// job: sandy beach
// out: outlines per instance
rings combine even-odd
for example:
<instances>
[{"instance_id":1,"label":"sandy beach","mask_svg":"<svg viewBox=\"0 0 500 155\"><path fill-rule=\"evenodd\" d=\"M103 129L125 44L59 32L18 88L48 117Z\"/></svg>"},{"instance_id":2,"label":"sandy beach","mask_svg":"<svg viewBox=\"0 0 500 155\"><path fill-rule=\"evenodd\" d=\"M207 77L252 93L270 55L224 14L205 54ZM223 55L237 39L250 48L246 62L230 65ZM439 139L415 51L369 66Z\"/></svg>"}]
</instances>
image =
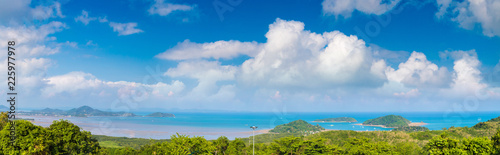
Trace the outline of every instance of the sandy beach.
<instances>
[{"instance_id":1,"label":"sandy beach","mask_svg":"<svg viewBox=\"0 0 500 155\"><path fill-rule=\"evenodd\" d=\"M413 122L408 125L410 126L421 126L429 124L427 123L421 122L415 123L413 123Z\"/></svg>"},{"instance_id":2,"label":"sandy beach","mask_svg":"<svg viewBox=\"0 0 500 155\"><path fill-rule=\"evenodd\" d=\"M367 126L371 126L385 128L395 128L393 127L387 127L383 125L364 125L361 123L357 124L353 124L356 125Z\"/></svg>"}]
</instances>

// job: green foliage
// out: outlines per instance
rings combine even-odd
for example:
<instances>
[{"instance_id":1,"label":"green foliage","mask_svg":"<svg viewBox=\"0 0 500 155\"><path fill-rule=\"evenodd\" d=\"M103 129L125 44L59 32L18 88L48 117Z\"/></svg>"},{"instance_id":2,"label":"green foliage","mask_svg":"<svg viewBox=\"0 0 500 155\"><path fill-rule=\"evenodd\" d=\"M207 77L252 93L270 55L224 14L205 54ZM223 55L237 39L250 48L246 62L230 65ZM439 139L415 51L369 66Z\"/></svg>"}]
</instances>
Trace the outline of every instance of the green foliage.
<instances>
[{"instance_id":1,"label":"green foliage","mask_svg":"<svg viewBox=\"0 0 500 155\"><path fill-rule=\"evenodd\" d=\"M390 145L386 142L371 142L371 140L363 137L364 138L357 139L359 138L353 138L348 141L346 145L344 145L345 150L343 154L395 154L394 150L394 146Z\"/></svg>"},{"instance_id":2,"label":"green foliage","mask_svg":"<svg viewBox=\"0 0 500 155\"><path fill-rule=\"evenodd\" d=\"M51 149L53 153L72 154L77 154L91 152L97 152L99 145L96 139L92 138L90 132L86 131L80 131L79 127L65 120L61 120L59 121L55 121L49 126L48 130L52 131L48 134L55 144L54 148Z\"/></svg>"},{"instance_id":3,"label":"green foliage","mask_svg":"<svg viewBox=\"0 0 500 155\"><path fill-rule=\"evenodd\" d=\"M399 127L392 130L393 131L404 131L409 132L424 131L429 131L429 129L425 127L415 126L407 126L405 127Z\"/></svg>"},{"instance_id":4,"label":"green foliage","mask_svg":"<svg viewBox=\"0 0 500 155\"><path fill-rule=\"evenodd\" d=\"M149 145L143 145L140 149L136 151L136 154L161 154L174 155L195 154L201 154L203 155L208 154L212 154L215 150L215 146L204 138L195 136L190 138L189 136L181 135L177 134L172 136L171 137L170 142L156 143ZM120 148L121 151L125 148Z\"/></svg>"},{"instance_id":5,"label":"green foliage","mask_svg":"<svg viewBox=\"0 0 500 155\"><path fill-rule=\"evenodd\" d=\"M275 142L271 144L271 148L273 151L274 152L281 155L282 154L298 154L299 149L301 144L302 138L296 137L287 137L276 140L275 141Z\"/></svg>"},{"instance_id":6,"label":"green foliage","mask_svg":"<svg viewBox=\"0 0 500 155\"><path fill-rule=\"evenodd\" d=\"M42 127L34 125L28 121L20 120L15 122L15 124L8 123L0 132L0 142L2 145L1 152L4 154L51 154L50 148L55 146L52 139L49 139L49 134L47 130ZM16 135L16 140L13 146L11 143L10 130L8 130L12 128L15 127Z\"/></svg>"},{"instance_id":7,"label":"green foliage","mask_svg":"<svg viewBox=\"0 0 500 155\"><path fill-rule=\"evenodd\" d=\"M373 119L365 120L367 121L363 122L363 125L382 125L386 127L403 127L408 126L411 122L405 118L401 117L403 116L393 115L389 115L381 117L380 117Z\"/></svg>"},{"instance_id":8,"label":"green foliage","mask_svg":"<svg viewBox=\"0 0 500 155\"><path fill-rule=\"evenodd\" d=\"M489 154L493 152L493 148L492 141L491 141L486 137L477 137L473 138L469 138L465 139L462 141L463 147L464 150L467 151L468 154Z\"/></svg>"},{"instance_id":9,"label":"green foliage","mask_svg":"<svg viewBox=\"0 0 500 155\"><path fill-rule=\"evenodd\" d=\"M6 126L9 121L8 120L8 113L6 112L1 112L0 115L0 130L2 130L4 126Z\"/></svg>"},{"instance_id":10,"label":"green foliage","mask_svg":"<svg viewBox=\"0 0 500 155\"><path fill-rule=\"evenodd\" d=\"M150 144L166 142L171 141L167 139L156 140L154 139L135 138L119 137L115 137L100 135L92 135L93 138L97 139L100 143L101 146L106 147L112 147L125 148L129 147L137 150L138 149L142 146Z\"/></svg>"},{"instance_id":11,"label":"green foliage","mask_svg":"<svg viewBox=\"0 0 500 155\"><path fill-rule=\"evenodd\" d=\"M309 140L304 140L303 138L295 137L286 137L279 139L270 144L269 150L266 152L269 154L276 154L280 155L291 154L339 154L341 151L339 147L334 145L329 145L326 143L326 139L321 138L317 138Z\"/></svg>"},{"instance_id":12,"label":"green foliage","mask_svg":"<svg viewBox=\"0 0 500 155\"><path fill-rule=\"evenodd\" d=\"M335 118L331 118L319 119L313 120L316 122L357 122L357 120L351 117L339 117Z\"/></svg>"},{"instance_id":13,"label":"green foliage","mask_svg":"<svg viewBox=\"0 0 500 155\"><path fill-rule=\"evenodd\" d=\"M500 129L498 129L498 130L494 136L493 135L491 139L493 146L493 148L496 153L496 154L500 154Z\"/></svg>"},{"instance_id":14,"label":"green foliage","mask_svg":"<svg viewBox=\"0 0 500 155\"><path fill-rule=\"evenodd\" d=\"M483 122L481 122L477 124L472 127L472 128L477 129L488 129L493 128L493 127L489 125L490 124Z\"/></svg>"},{"instance_id":15,"label":"green foliage","mask_svg":"<svg viewBox=\"0 0 500 155\"><path fill-rule=\"evenodd\" d=\"M324 130L324 128L318 125L315 126L310 124L303 120L298 120L285 124L276 126L275 128L269 131L269 132L280 133L298 133L305 134L318 132Z\"/></svg>"},{"instance_id":16,"label":"green foliage","mask_svg":"<svg viewBox=\"0 0 500 155\"><path fill-rule=\"evenodd\" d=\"M447 134L445 133L444 133L439 136L434 137L426 144L424 148L427 153L432 155L436 154L437 155L446 154L444 155L466 154L466 152L462 149L461 149L459 145L459 141L455 139L449 138Z\"/></svg>"},{"instance_id":17,"label":"green foliage","mask_svg":"<svg viewBox=\"0 0 500 155\"><path fill-rule=\"evenodd\" d=\"M436 136L437 136L443 133L443 131L426 131L424 132L412 132L408 134L412 137L412 138L420 141L429 140Z\"/></svg>"},{"instance_id":18,"label":"green foliage","mask_svg":"<svg viewBox=\"0 0 500 155\"><path fill-rule=\"evenodd\" d=\"M495 138L493 136L491 141L487 138L466 138L461 141L455 139L465 137L455 132L470 130L475 130L471 128L451 128L450 130L444 131L422 131L414 132L392 131L377 131L367 132L345 131L329 131L307 136L294 135L290 134L285 137L272 137L284 134L269 134L257 135L256 140L260 136L274 140L271 142L255 143L255 154L274 154L278 155L293 154L403 154L407 155L428 154L493 154L494 142ZM189 154L191 149L189 149L193 142L186 137L177 135L178 139L174 141L175 137L173 137L171 142L157 143L150 145L145 145L135 152L137 154ZM206 147L213 147L212 152L208 154L234 154L239 155L248 154L252 154L252 144L245 145L249 139L237 139L230 141L225 137L221 137L204 146ZM425 140L417 140L410 134L416 134L421 135L428 135L429 139ZM124 148L111 148L115 151L123 151ZM227 150L223 150L227 143ZM205 151L199 154L207 154ZM183 147L172 147L174 145ZM500 131L498 137L500 137Z\"/></svg>"},{"instance_id":19,"label":"green foliage","mask_svg":"<svg viewBox=\"0 0 500 155\"><path fill-rule=\"evenodd\" d=\"M113 141L99 141L99 145L102 147L111 148L125 148L121 146L117 143Z\"/></svg>"},{"instance_id":20,"label":"green foliage","mask_svg":"<svg viewBox=\"0 0 500 155\"><path fill-rule=\"evenodd\" d=\"M500 117L496 117L498 118L493 118L493 119L486 121L489 122L500 122Z\"/></svg>"},{"instance_id":21,"label":"green foliage","mask_svg":"<svg viewBox=\"0 0 500 155\"><path fill-rule=\"evenodd\" d=\"M189 138L189 136L187 136L176 134L178 135L173 135L171 138L171 142L163 143L163 146L165 146L165 152L161 152L160 154L166 154L164 153L173 154L209 154L215 150L215 148L212 144L202 137L197 137Z\"/></svg>"},{"instance_id":22,"label":"green foliage","mask_svg":"<svg viewBox=\"0 0 500 155\"><path fill-rule=\"evenodd\" d=\"M10 142L11 138L9 134L13 126L9 122L0 132L0 143L3 145L0 149L1 154L82 154L97 153L100 147L97 141L91 137L90 132L80 131L79 127L66 121L56 121L48 128L33 125L30 121L20 120L15 122L16 142L13 146Z\"/></svg>"},{"instance_id":23,"label":"green foliage","mask_svg":"<svg viewBox=\"0 0 500 155\"><path fill-rule=\"evenodd\" d=\"M244 153L245 151L245 146L246 146L244 141L242 139L238 138L236 138L236 139L230 142L228 147L227 150L227 154L236 155L241 155L246 153Z\"/></svg>"},{"instance_id":24,"label":"green foliage","mask_svg":"<svg viewBox=\"0 0 500 155\"><path fill-rule=\"evenodd\" d=\"M405 127L391 131L381 131L361 132L341 130L321 132L304 136L302 132L294 133L288 133L289 129L284 133L272 133L256 135L255 154L293 155L298 154L401 154L409 155L426 154L500 154L500 131L498 122L487 121L482 125L470 128L466 127L451 127L444 131L414 131L422 128ZM192 137L176 134L169 140L157 140L134 138L99 136L91 136L89 132L83 131L77 126L67 121L54 121L51 126L44 128L23 120L15 121L17 140L15 145L10 145L10 130L12 126L7 120L0 133L0 154L96 154L111 155L115 154L126 155L138 155L165 154L169 155L200 154L226 154L237 155L252 154L253 144L247 144L248 138L231 140L223 136L214 141L209 141L202 137ZM314 126L301 120L287 124L298 128ZM489 126L484 128L481 126Z\"/></svg>"},{"instance_id":25,"label":"green foliage","mask_svg":"<svg viewBox=\"0 0 500 155\"><path fill-rule=\"evenodd\" d=\"M326 139L321 138L317 138L317 139L308 140L304 141L301 142L302 154L338 154L342 151L338 146L334 145L327 145L326 143Z\"/></svg>"},{"instance_id":26,"label":"green foliage","mask_svg":"<svg viewBox=\"0 0 500 155\"><path fill-rule=\"evenodd\" d=\"M417 155L422 154L422 149L418 144L414 142L410 142L406 141L407 142L400 142L395 144L394 151L398 153L398 154L407 155Z\"/></svg>"},{"instance_id":27,"label":"green foliage","mask_svg":"<svg viewBox=\"0 0 500 155\"><path fill-rule=\"evenodd\" d=\"M99 153L97 154L104 155L131 155L146 154L143 152L139 152L139 151L129 147L124 147L126 148L111 148L101 149Z\"/></svg>"},{"instance_id":28,"label":"green foliage","mask_svg":"<svg viewBox=\"0 0 500 155\"><path fill-rule=\"evenodd\" d=\"M229 139L227 137L223 136L220 137L212 143L214 144L216 149L215 150L216 154L227 154L225 153L229 145Z\"/></svg>"}]
</instances>

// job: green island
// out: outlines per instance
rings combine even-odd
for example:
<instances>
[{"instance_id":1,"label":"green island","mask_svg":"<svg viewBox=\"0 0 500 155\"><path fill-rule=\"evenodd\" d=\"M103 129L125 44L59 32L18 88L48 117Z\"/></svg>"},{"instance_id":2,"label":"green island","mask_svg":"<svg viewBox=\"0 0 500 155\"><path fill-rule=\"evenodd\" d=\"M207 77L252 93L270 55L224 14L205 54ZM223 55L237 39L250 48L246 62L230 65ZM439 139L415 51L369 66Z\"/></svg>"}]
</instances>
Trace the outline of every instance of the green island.
<instances>
[{"instance_id":1,"label":"green island","mask_svg":"<svg viewBox=\"0 0 500 155\"><path fill-rule=\"evenodd\" d=\"M289 123L276 126L275 128L269 131L269 132L274 133L314 133L319 132L326 129L318 125L315 126L310 124L303 120L297 120L295 121L289 122Z\"/></svg>"},{"instance_id":2,"label":"green island","mask_svg":"<svg viewBox=\"0 0 500 155\"><path fill-rule=\"evenodd\" d=\"M386 115L388 116L384 116L372 119L367 120L362 123L362 125L369 126L376 126L389 128L406 127L412 122L410 121L405 118L401 116L395 115Z\"/></svg>"},{"instance_id":3,"label":"green island","mask_svg":"<svg viewBox=\"0 0 500 155\"><path fill-rule=\"evenodd\" d=\"M57 109L46 108L41 110L34 110L30 112L22 112L18 113L21 115L36 116L62 116L81 117L102 116L107 116L128 117L143 117L143 116L135 115L134 113L126 112L111 112L103 111L87 106L82 106L80 107L71 109L66 111ZM165 113L157 112L144 116L146 117L175 117L175 115L169 113Z\"/></svg>"},{"instance_id":4,"label":"green island","mask_svg":"<svg viewBox=\"0 0 500 155\"><path fill-rule=\"evenodd\" d=\"M114 137L97 135L93 135L68 121L63 120L55 121L48 127L37 126L26 120L16 120L15 124L17 135L17 141L12 146L9 135L12 125L7 118L7 113L0 114L0 154L76 154L129 155L172 154L226 154L237 155L252 154L252 144L249 140L255 138L255 154L273 154L277 155L294 154L397 154L411 155L422 154L462 154L466 155L483 154L500 154L500 117L476 124L472 127L451 127L440 130L410 131L402 130L361 132L348 130L326 131L305 135L300 132L288 132L288 130L284 132L260 134L253 137L230 139L222 136L215 140L206 140L205 138L196 136L192 137L177 134L168 139L157 140L140 138ZM305 124L305 121L299 120L289 123L285 126L301 129L314 129ZM281 130L283 126L278 126L274 129Z\"/></svg>"},{"instance_id":5,"label":"green island","mask_svg":"<svg viewBox=\"0 0 500 155\"><path fill-rule=\"evenodd\" d=\"M174 114L166 113L158 112L154 112L156 113L151 113L151 114L144 116L147 117L175 117L175 116Z\"/></svg>"},{"instance_id":6,"label":"green island","mask_svg":"<svg viewBox=\"0 0 500 155\"><path fill-rule=\"evenodd\" d=\"M339 117L335 118L331 118L319 119L317 119L312 122L357 122L357 120L351 117Z\"/></svg>"}]
</instances>

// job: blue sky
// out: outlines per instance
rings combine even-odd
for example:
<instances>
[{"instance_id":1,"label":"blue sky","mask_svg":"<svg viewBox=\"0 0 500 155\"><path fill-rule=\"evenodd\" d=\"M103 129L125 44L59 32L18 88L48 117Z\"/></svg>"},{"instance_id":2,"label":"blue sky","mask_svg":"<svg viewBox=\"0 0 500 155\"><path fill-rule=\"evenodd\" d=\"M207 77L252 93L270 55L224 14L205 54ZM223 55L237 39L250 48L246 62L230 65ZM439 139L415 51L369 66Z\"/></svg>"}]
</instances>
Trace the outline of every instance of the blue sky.
<instances>
[{"instance_id":1,"label":"blue sky","mask_svg":"<svg viewBox=\"0 0 500 155\"><path fill-rule=\"evenodd\" d=\"M25 102L20 105L26 108L70 108L87 105L102 109L138 111L161 109L169 111L181 110L186 111L391 111L474 111L500 110L498 103L500 97L500 47L500 2L491 0L467 0L463 1L431 0L422 1L378 0L361 1L313 0L269 1L232 1L220 0L206 1L154 0L105 1L90 0L86 1L37 1L24 0L0 8L0 41L15 40L19 42L20 90Z\"/></svg>"}]
</instances>

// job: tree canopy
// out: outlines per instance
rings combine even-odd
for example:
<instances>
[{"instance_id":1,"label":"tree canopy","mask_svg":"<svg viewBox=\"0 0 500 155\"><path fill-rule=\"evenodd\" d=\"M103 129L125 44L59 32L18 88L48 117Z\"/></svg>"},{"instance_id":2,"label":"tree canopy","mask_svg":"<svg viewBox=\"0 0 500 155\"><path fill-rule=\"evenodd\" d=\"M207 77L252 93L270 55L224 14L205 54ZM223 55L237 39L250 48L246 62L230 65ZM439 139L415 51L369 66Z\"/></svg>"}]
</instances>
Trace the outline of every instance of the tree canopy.
<instances>
[{"instance_id":1,"label":"tree canopy","mask_svg":"<svg viewBox=\"0 0 500 155\"><path fill-rule=\"evenodd\" d=\"M401 116L397 115L386 115L388 116L384 116L372 119L366 120L367 121L363 122L363 125L381 125L387 127L404 127L408 126L411 122L405 118Z\"/></svg>"},{"instance_id":2,"label":"tree canopy","mask_svg":"<svg viewBox=\"0 0 500 155\"><path fill-rule=\"evenodd\" d=\"M269 131L269 132L278 133L300 133L304 134L318 132L324 130L324 128L318 125L315 126L310 124L303 120L297 120L289 123L276 126L275 128Z\"/></svg>"}]
</instances>

